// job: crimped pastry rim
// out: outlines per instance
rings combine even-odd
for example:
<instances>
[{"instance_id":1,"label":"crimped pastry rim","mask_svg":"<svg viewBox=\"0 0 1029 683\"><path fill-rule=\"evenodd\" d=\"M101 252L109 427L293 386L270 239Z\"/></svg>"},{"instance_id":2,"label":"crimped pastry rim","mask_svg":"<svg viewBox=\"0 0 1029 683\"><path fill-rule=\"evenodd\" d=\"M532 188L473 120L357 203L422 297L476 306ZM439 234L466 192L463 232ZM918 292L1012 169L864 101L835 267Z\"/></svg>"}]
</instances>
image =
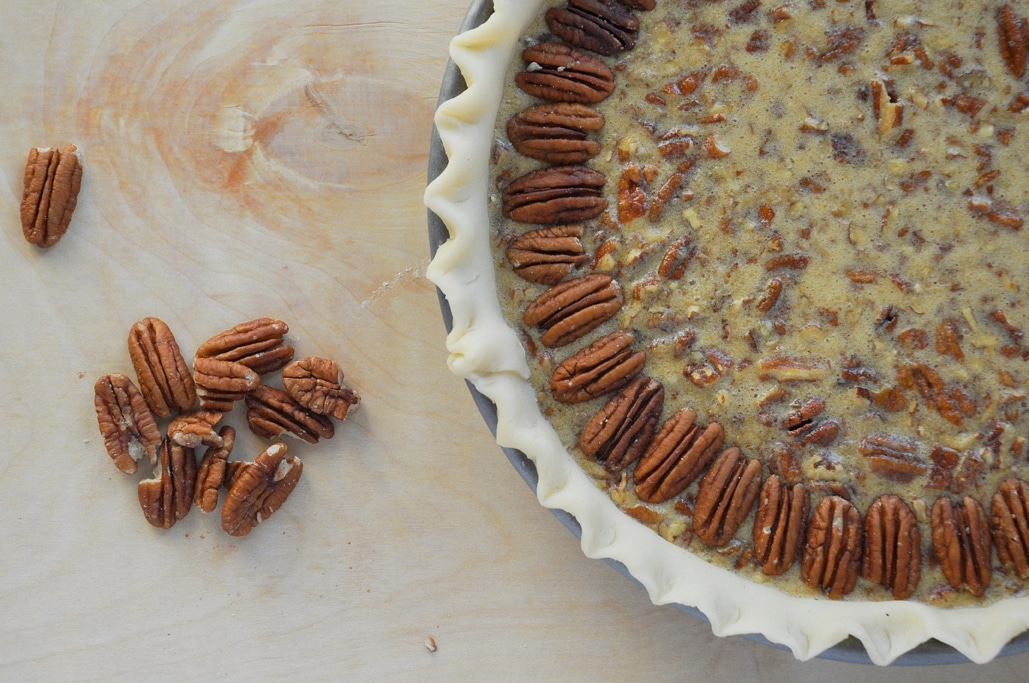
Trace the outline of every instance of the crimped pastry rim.
<instances>
[{"instance_id":1,"label":"crimped pastry rim","mask_svg":"<svg viewBox=\"0 0 1029 683\"><path fill-rule=\"evenodd\" d=\"M721 569L672 544L620 511L580 468L538 409L521 343L504 319L498 303L488 225L489 161L496 119L508 66L520 48L519 39L542 6L544 0L495 0L493 14L484 22L452 39L450 57L467 84L465 91L438 106L434 123L448 163L425 191L425 204L448 228L451 237L438 248L426 272L445 298L453 324L447 339L448 367L497 407L496 440L501 447L522 452L533 462L538 478L536 490L540 504L571 515L581 529L581 548L588 557L616 561L645 588L654 604L675 604L698 610L707 618L716 636L756 635L790 650L800 661L823 655L851 636L859 641L873 664L890 664L932 638L977 664L1020 650L1004 649L1010 640L1029 628L1029 596L1004 599L985 607L946 609L906 601L854 602L792 596ZM910 662L936 664L940 661Z\"/></svg>"}]
</instances>

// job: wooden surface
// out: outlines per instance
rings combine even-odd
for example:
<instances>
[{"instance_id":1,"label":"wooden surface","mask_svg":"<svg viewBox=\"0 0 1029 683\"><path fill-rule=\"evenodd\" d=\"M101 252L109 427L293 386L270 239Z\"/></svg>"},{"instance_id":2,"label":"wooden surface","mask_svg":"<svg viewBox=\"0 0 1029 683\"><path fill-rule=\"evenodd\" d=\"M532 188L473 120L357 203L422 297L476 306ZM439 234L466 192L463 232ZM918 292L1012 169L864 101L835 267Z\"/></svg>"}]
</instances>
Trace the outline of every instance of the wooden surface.
<instances>
[{"instance_id":1,"label":"wooden surface","mask_svg":"<svg viewBox=\"0 0 1029 683\"><path fill-rule=\"evenodd\" d=\"M974 675L1029 682L1029 656L1009 657L981 667L876 669L825 661L797 663L790 654L740 638L716 639L706 625L670 607L652 607L643 592L609 566L583 557L574 538L534 497L494 443L463 384L445 368L444 332L433 288L423 277L428 254L422 196L432 115L450 41L466 11L466 0L296 1L99 0L0 4L0 62L5 68L0 110L0 295L0 416L0 680L325 680L453 681L710 680L813 681L837 680L960 681ZM188 357L204 339L239 322L267 314L288 321L298 354L335 357L365 400L332 440L314 446L288 441L305 463L303 479L284 508L245 539L227 537L216 518L195 511L168 532L148 526L136 502L136 478L120 474L105 455L92 406L92 383L105 372L131 372L124 341L131 323L150 314L168 321ZM45 253L23 241L17 215L29 147L78 143L86 170L78 208L66 239ZM261 442L248 434L234 455L256 455ZM246 430L237 412L229 422Z\"/></svg>"}]
</instances>

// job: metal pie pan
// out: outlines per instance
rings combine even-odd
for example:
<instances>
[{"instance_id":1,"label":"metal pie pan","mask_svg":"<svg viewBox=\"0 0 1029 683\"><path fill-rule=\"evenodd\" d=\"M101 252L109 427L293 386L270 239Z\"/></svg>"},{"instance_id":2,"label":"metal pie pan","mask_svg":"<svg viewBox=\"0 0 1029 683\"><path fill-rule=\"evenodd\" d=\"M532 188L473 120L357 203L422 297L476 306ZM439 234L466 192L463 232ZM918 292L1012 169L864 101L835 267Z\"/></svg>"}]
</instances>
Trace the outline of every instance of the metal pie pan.
<instances>
[{"instance_id":1,"label":"metal pie pan","mask_svg":"<svg viewBox=\"0 0 1029 683\"><path fill-rule=\"evenodd\" d=\"M926 666L969 663L969 659L948 645L935 640L930 640L902 655L892 662L892 666ZM851 637L817 655L822 659L851 663L872 663L860 641ZM498 446L534 493L538 484L538 475L534 463L519 450ZM438 105L465 91L466 85L458 67L451 61L447 65L440 89ZM447 165L446 153L434 126L431 137L428 170L428 183L434 181ZM473 0L459 31L464 32L480 25L493 13L492 0ZM497 410L493 402L478 391L470 382L465 382L472 397L487 426L495 436L497 424ZM449 231L441 219L429 210L428 215L428 229L430 253L433 258L438 248L449 238ZM1029 631L1011 640L997 656L1002 657L1029 651ZM581 528L574 516L560 509L551 509L552 513L577 539L581 538ZM446 297L437 289L440 308L446 331L452 330L452 315ZM691 606L675 604L676 608L706 623L707 619L701 611ZM604 559L607 563L632 582L639 584L622 564L614 560ZM779 649L787 649L757 634L740 636Z\"/></svg>"}]
</instances>

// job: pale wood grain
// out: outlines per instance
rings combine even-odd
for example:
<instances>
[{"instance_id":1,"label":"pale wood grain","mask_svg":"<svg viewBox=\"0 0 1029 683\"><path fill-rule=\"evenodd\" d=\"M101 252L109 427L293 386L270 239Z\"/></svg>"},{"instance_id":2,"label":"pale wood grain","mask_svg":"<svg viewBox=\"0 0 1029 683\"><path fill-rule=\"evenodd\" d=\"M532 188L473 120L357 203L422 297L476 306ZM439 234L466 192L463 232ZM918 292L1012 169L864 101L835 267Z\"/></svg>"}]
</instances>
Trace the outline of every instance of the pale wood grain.
<instances>
[{"instance_id":1,"label":"pale wood grain","mask_svg":"<svg viewBox=\"0 0 1029 683\"><path fill-rule=\"evenodd\" d=\"M4 3L0 8L0 63L7 65L0 111L0 311L0 383L0 677L4 680L376 680L708 680L716 670L721 680L843 680L857 673L871 680L921 680L925 672L860 669L827 662L799 664L788 654L741 638L719 639L704 624L674 609L652 607L641 590L606 564L583 557L571 535L541 507L493 442L462 383L448 374L435 292L422 275L428 256L422 198L432 114L450 40L465 13L465 0L383 0L379 2L119 0L115 2ZM91 406L93 381L105 372L130 370L124 342L130 325L148 314L168 321L188 355L210 335L253 316L272 315L288 321L299 353L335 357L365 399L329 443L290 445L305 461L305 475L289 503L246 539L230 539L212 518L195 511L167 533L149 527L138 510L134 479L118 473L104 454ZM66 239L45 254L25 243L18 228L21 173L29 147L67 141L81 146L86 170L79 206ZM993 663L977 671L1029 681L1021 657ZM938 681L964 680L970 667L931 672ZM243 435L240 453L256 454L257 439ZM439 644L432 654L423 645L429 635Z\"/></svg>"}]
</instances>

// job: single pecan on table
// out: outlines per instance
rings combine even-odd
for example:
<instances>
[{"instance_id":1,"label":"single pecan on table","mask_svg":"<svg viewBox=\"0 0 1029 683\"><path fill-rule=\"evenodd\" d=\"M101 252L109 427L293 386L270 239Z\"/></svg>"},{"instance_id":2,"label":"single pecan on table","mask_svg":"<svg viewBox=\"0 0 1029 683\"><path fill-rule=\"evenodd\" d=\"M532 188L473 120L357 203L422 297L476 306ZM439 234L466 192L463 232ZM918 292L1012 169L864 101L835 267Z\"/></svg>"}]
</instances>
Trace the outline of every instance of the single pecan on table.
<instances>
[{"instance_id":1,"label":"single pecan on table","mask_svg":"<svg viewBox=\"0 0 1029 683\"><path fill-rule=\"evenodd\" d=\"M606 56L610 56L635 47L639 29L639 21L629 9L615 0L568 0L567 7L555 7L548 10L545 15L545 20L552 33L572 45Z\"/></svg>"},{"instance_id":2,"label":"single pecan on table","mask_svg":"<svg viewBox=\"0 0 1029 683\"><path fill-rule=\"evenodd\" d=\"M621 389L641 372L646 362L646 352L632 350L636 338L628 332L618 331L601 338L569 357L556 368L548 383L555 400L564 403L578 403L587 401Z\"/></svg>"},{"instance_id":3,"label":"single pecan on table","mask_svg":"<svg viewBox=\"0 0 1029 683\"><path fill-rule=\"evenodd\" d=\"M637 460L649 445L663 409L665 392L662 384L651 378L640 376L611 398L608 402L586 425L580 439L580 448L584 454L603 462L607 471L618 472Z\"/></svg>"},{"instance_id":4,"label":"single pecan on table","mask_svg":"<svg viewBox=\"0 0 1029 683\"><path fill-rule=\"evenodd\" d=\"M135 474L139 460L145 457L153 465L157 460L157 449L163 439L156 420L143 395L127 375L114 373L99 378L94 385L94 405L105 448L119 470L127 474Z\"/></svg>"},{"instance_id":5,"label":"single pecan on table","mask_svg":"<svg viewBox=\"0 0 1029 683\"><path fill-rule=\"evenodd\" d=\"M541 43L524 49L522 56L527 65L525 70L515 75L515 83L521 90L532 96L551 101L584 104L594 104L603 101L615 90L614 73L600 59L558 43Z\"/></svg>"},{"instance_id":6,"label":"single pecan on table","mask_svg":"<svg viewBox=\"0 0 1029 683\"><path fill-rule=\"evenodd\" d=\"M668 500L685 490L701 473L724 443L724 429L716 421L703 428L696 424L696 413L691 409L681 409L661 426L635 468L636 494L642 500L653 503L660 503Z\"/></svg>"},{"instance_id":7,"label":"single pecan on table","mask_svg":"<svg viewBox=\"0 0 1029 683\"><path fill-rule=\"evenodd\" d=\"M293 491L302 474L303 464L299 458L287 455L287 446L282 443L274 443L250 462L240 464L231 477L231 486L222 507L222 528L232 536L246 536L257 525L264 521L278 509Z\"/></svg>"},{"instance_id":8,"label":"single pecan on table","mask_svg":"<svg viewBox=\"0 0 1029 683\"><path fill-rule=\"evenodd\" d=\"M581 164L597 156L601 150L601 143L588 137L589 133L601 130L605 122L604 116L592 108L583 104L559 102L539 105L527 109L511 117L506 127L508 137L518 152L526 156L555 165Z\"/></svg>"},{"instance_id":9,"label":"single pecan on table","mask_svg":"<svg viewBox=\"0 0 1029 683\"><path fill-rule=\"evenodd\" d=\"M586 221L599 216L609 205L602 195L606 179L604 175L587 167L586 166L553 166L532 171L514 180L502 192L502 208L504 215L514 221L544 225L556 225Z\"/></svg>"},{"instance_id":10,"label":"single pecan on table","mask_svg":"<svg viewBox=\"0 0 1029 683\"><path fill-rule=\"evenodd\" d=\"M958 503L946 496L942 496L934 503L931 515L933 545L942 570L949 583L956 589L966 586L973 595L980 598L989 586L992 574L992 540L989 520L981 504L971 496L966 496Z\"/></svg>"},{"instance_id":11,"label":"single pecan on table","mask_svg":"<svg viewBox=\"0 0 1029 683\"><path fill-rule=\"evenodd\" d=\"M67 231L75 207L81 184L82 168L75 145L68 144L60 148L34 148L29 152L24 177L24 190L20 211L23 234L27 241L40 248L47 248L56 244Z\"/></svg>"},{"instance_id":12,"label":"single pecan on table","mask_svg":"<svg viewBox=\"0 0 1029 683\"><path fill-rule=\"evenodd\" d=\"M914 593L920 579L921 569L921 544L918 523L914 513L906 502L895 494L884 494L875 500L868 508L865 519L865 537L862 564L862 576L891 590L893 598L900 600L906 598Z\"/></svg>"},{"instance_id":13,"label":"single pecan on table","mask_svg":"<svg viewBox=\"0 0 1029 683\"><path fill-rule=\"evenodd\" d=\"M334 427L331 420L304 407L283 390L261 384L246 395L247 421L250 430L263 438L274 439L284 434L289 434L309 443L318 443L320 438L331 439L334 434Z\"/></svg>"},{"instance_id":14,"label":"single pecan on table","mask_svg":"<svg viewBox=\"0 0 1029 683\"><path fill-rule=\"evenodd\" d=\"M139 383L139 387L153 412L157 417L166 417L191 410L197 399L195 383L188 365L184 359L172 332L166 323L156 317L147 317L132 326L127 341L129 355Z\"/></svg>"},{"instance_id":15,"label":"single pecan on table","mask_svg":"<svg viewBox=\"0 0 1029 683\"><path fill-rule=\"evenodd\" d=\"M243 364L234 361L198 357L194 359L194 378L202 411L225 413L231 411L235 402L243 399L248 392L259 386L261 381L259 373Z\"/></svg>"},{"instance_id":16,"label":"single pecan on table","mask_svg":"<svg viewBox=\"0 0 1029 683\"><path fill-rule=\"evenodd\" d=\"M583 226L579 224L571 224L533 230L525 233L514 239L507 248L506 255L514 271L521 277L529 281L541 284L554 285L568 276L574 268L590 261L590 256L585 254L581 240L583 233Z\"/></svg>"},{"instance_id":17,"label":"single pecan on table","mask_svg":"<svg viewBox=\"0 0 1029 683\"><path fill-rule=\"evenodd\" d=\"M523 312L523 322L528 326L544 329L541 341L547 347L559 347L575 341L615 316L622 307L624 299L620 285L609 276L604 274L595 273L577 279L565 281L550 288L527 306Z\"/></svg>"},{"instance_id":18,"label":"single pecan on table","mask_svg":"<svg viewBox=\"0 0 1029 683\"><path fill-rule=\"evenodd\" d=\"M810 493L802 483L790 485L783 482L778 475L773 474L766 479L760 491L753 529L753 537L755 557L765 575L774 576L782 574L792 566L798 557L804 538L810 504Z\"/></svg>"},{"instance_id":19,"label":"single pecan on table","mask_svg":"<svg viewBox=\"0 0 1029 683\"><path fill-rule=\"evenodd\" d=\"M728 543L751 511L761 486L761 464L759 460L743 458L738 448L730 447L717 457L700 484L694 509L693 528L699 538L708 546L719 547Z\"/></svg>"},{"instance_id":20,"label":"single pecan on table","mask_svg":"<svg viewBox=\"0 0 1029 683\"><path fill-rule=\"evenodd\" d=\"M856 585L861 563L863 544L861 514L853 504L839 496L827 496L821 500L813 513L809 523L801 561L801 576L804 583L825 593L832 599L839 599L851 592Z\"/></svg>"},{"instance_id":21,"label":"single pecan on table","mask_svg":"<svg viewBox=\"0 0 1029 683\"><path fill-rule=\"evenodd\" d=\"M292 360L295 352L294 347L284 344L284 337L288 330L288 325L280 320L265 317L242 323L209 339L198 347L195 358L208 359L240 363L261 375L281 369Z\"/></svg>"},{"instance_id":22,"label":"single pecan on table","mask_svg":"<svg viewBox=\"0 0 1029 683\"><path fill-rule=\"evenodd\" d=\"M227 480L229 467L229 457L232 453L236 432L231 426L225 425L219 432L219 445L213 445L207 448L198 467L194 492L194 501L196 505L202 512L207 513L213 512L216 508L218 503L220 490Z\"/></svg>"},{"instance_id":23,"label":"single pecan on table","mask_svg":"<svg viewBox=\"0 0 1029 683\"><path fill-rule=\"evenodd\" d=\"M202 410L197 410L179 415L169 423L167 430L168 437L177 444L192 448L196 448L202 445L207 446L222 446L222 436L214 429L223 416L221 412Z\"/></svg>"},{"instance_id":24,"label":"single pecan on table","mask_svg":"<svg viewBox=\"0 0 1029 683\"><path fill-rule=\"evenodd\" d=\"M1021 579L1029 578L1029 482L1015 478L1008 478L999 488L992 499L991 508L991 521L992 535L1000 562L1005 566L1015 571Z\"/></svg>"},{"instance_id":25,"label":"single pecan on table","mask_svg":"<svg viewBox=\"0 0 1029 683\"><path fill-rule=\"evenodd\" d=\"M338 420L344 420L352 409L356 408L360 402L360 394L343 384L344 376L339 364L332 360L316 357L307 357L291 363L282 369L283 385L286 393L304 408L318 415L332 416Z\"/></svg>"},{"instance_id":26,"label":"single pecan on table","mask_svg":"<svg viewBox=\"0 0 1029 683\"><path fill-rule=\"evenodd\" d=\"M194 450L174 443L169 439L163 439L159 454L159 466L154 478L140 481L138 485L138 498L145 517L150 524L166 529L170 528L187 514L193 505L197 473L197 465Z\"/></svg>"}]
</instances>

